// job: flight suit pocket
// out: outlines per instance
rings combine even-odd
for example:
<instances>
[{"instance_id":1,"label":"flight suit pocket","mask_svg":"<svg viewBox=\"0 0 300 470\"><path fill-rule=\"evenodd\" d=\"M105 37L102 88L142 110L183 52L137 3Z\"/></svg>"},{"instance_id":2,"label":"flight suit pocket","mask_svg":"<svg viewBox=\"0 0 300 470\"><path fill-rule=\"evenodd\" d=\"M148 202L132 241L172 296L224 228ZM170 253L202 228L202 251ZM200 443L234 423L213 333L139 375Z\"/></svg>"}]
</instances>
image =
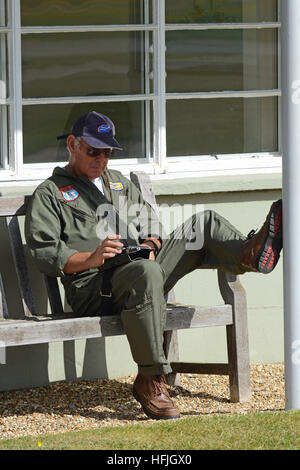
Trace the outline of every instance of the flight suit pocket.
<instances>
[{"instance_id":1,"label":"flight suit pocket","mask_svg":"<svg viewBox=\"0 0 300 470\"><path fill-rule=\"evenodd\" d=\"M96 214L91 211L87 211L82 208L78 207L78 205L65 201L60 201L63 206L68 208L73 216L74 217L78 218L81 220L88 220L92 221L96 223L98 222L97 219Z\"/></svg>"}]
</instances>

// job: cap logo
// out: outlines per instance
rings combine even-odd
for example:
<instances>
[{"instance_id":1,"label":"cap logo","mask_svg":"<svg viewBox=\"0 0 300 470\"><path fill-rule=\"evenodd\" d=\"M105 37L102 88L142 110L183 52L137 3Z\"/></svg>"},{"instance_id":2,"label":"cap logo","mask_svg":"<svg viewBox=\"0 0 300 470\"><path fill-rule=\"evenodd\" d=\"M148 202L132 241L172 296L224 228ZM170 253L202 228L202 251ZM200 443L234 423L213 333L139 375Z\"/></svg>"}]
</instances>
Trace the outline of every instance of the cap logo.
<instances>
[{"instance_id":1,"label":"cap logo","mask_svg":"<svg viewBox=\"0 0 300 470\"><path fill-rule=\"evenodd\" d=\"M98 133L101 133L106 134L111 132L112 131L111 127L105 124L101 125L97 128Z\"/></svg>"}]
</instances>

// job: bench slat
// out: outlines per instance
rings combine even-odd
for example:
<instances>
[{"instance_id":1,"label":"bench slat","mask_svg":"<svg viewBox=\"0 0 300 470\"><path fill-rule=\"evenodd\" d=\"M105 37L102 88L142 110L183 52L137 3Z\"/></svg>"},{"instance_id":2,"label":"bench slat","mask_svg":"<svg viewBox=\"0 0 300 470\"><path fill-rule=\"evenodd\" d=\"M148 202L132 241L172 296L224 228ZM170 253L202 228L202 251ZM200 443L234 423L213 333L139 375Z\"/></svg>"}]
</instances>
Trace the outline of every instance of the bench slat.
<instances>
[{"instance_id":1,"label":"bench slat","mask_svg":"<svg viewBox=\"0 0 300 470\"><path fill-rule=\"evenodd\" d=\"M58 283L58 279L45 275L44 277L48 295L51 308L52 314L63 314L64 310L60 294Z\"/></svg>"},{"instance_id":2,"label":"bench slat","mask_svg":"<svg viewBox=\"0 0 300 470\"><path fill-rule=\"evenodd\" d=\"M0 273L0 319L3 319L8 318L8 309L6 297L3 284L2 277L2 273Z\"/></svg>"},{"instance_id":3,"label":"bench slat","mask_svg":"<svg viewBox=\"0 0 300 470\"><path fill-rule=\"evenodd\" d=\"M0 197L0 217L4 216L25 215L26 213L26 209L30 199L30 196L19 196L17 197Z\"/></svg>"},{"instance_id":4,"label":"bench slat","mask_svg":"<svg viewBox=\"0 0 300 470\"><path fill-rule=\"evenodd\" d=\"M22 239L20 231L18 217L14 216L12 217L6 217L6 221L8 229L9 237L12 248L12 252L15 264L18 280L21 297L23 306L24 316L29 317L35 314L35 310L34 303L33 293L31 288L29 275L25 256L24 251Z\"/></svg>"},{"instance_id":5,"label":"bench slat","mask_svg":"<svg viewBox=\"0 0 300 470\"><path fill-rule=\"evenodd\" d=\"M178 305L167 309L166 330L175 330L179 329L217 326L228 325L232 324L232 307L229 305L224 305L207 307Z\"/></svg>"},{"instance_id":6,"label":"bench slat","mask_svg":"<svg viewBox=\"0 0 300 470\"><path fill-rule=\"evenodd\" d=\"M0 320L0 338L4 341L6 346L13 346L29 344L35 344L77 339L103 337L121 335L125 334L120 315L99 317L86 317L62 319L53 319L50 315L43 317L33 317L27 320ZM214 308L194 307L186 307L182 306L173 308L168 308L167 317L166 330L170 330L229 324L232 322L232 311L230 306L226 305Z\"/></svg>"}]
</instances>

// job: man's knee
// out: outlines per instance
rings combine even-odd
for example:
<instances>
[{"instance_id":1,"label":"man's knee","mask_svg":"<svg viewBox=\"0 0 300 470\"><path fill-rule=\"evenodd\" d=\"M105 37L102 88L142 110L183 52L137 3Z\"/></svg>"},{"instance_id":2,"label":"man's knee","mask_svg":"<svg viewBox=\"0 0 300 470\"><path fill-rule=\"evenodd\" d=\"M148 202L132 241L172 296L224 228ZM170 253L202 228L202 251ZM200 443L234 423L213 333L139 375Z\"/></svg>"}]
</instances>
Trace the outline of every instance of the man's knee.
<instances>
[{"instance_id":1,"label":"man's knee","mask_svg":"<svg viewBox=\"0 0 300 470\"><path fill-rule=\"evenodd\" d=\"M156 283L163 280L163 272L161 267L160 264L152 260L142 259L144 260L138 260L134 261L134 265L136 274L136 280L142 279L146 281L147 282L152 282Z\"/></svg>"},{"instance_id":2,"label":"man's knee","mask_svg":"<svg viewBox=\"0 0 300 470\"><path fill-rule=\"evenodd\" d=\"M135 279L131 286L129 286L129 296L127 299L127 303L129 302L131 306L139 304L143 304L151 299L163 297L163 272L161 266L157 262L150 260L138 260L133 262L135 269Z\"/></svg>"}]
</instances>

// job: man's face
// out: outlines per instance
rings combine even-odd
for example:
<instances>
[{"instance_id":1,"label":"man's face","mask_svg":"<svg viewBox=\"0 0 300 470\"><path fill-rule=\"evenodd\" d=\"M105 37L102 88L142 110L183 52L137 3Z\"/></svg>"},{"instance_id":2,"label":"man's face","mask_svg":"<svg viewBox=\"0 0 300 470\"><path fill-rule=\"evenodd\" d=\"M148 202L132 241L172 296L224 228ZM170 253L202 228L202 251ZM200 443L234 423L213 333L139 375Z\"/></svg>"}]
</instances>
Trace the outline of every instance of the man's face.
<instances>
[{"instance_id":1,"label":"man's face","mask_svg":"<svg viewBox=\"0 0 300 470\"><path fill-rule=\"evenodd\" d=\"M111 148L105 148L97 149L91 146L81 138L80 141L74 136L70 135L67 142L71 155L69 167L76 176L85 176L91 180L101 176L107 167L108 161L111 155Z\"/></svg>"}]
</instances>

